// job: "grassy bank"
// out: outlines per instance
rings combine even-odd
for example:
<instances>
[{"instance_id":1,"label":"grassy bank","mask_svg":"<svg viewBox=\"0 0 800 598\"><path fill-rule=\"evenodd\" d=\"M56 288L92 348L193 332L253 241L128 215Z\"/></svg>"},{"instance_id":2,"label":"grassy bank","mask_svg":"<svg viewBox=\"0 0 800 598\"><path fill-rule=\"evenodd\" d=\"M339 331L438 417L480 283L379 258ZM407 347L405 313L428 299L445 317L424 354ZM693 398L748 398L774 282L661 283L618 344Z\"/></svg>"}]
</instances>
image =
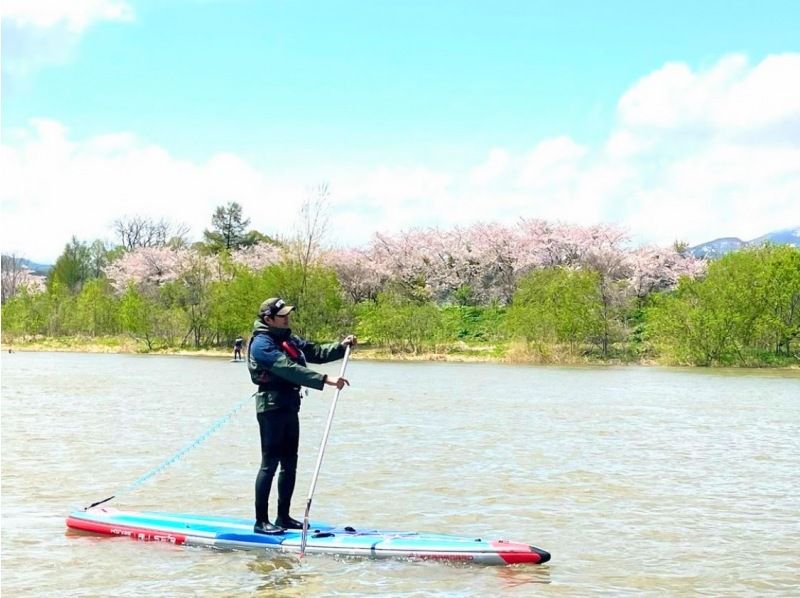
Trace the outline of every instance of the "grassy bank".
<instances>
[{"instance_id":1,"label":"grassy bank","mask_svg":"<svg viewBox=\"0 0 800 598\"><path fill-rule=\"evenodd\" d=\"M353 359L403 361L480 362L548 364L639 363L617 359L602 360L593 356L575 355L557 348L550 351L530 350L521 345L506 343L483 344L459 342L441 343L434 348L417 351L399 350L381 346L359 345ZM230 356L233 350L216 347L199 348L163 347L148 348L146 342L126 336L93 337L77 336L59 337L36 337L5 339L2 344L2 351L35 351L152 354Z\"/></svg>"},{"instance_id":2,"label":"grassy bank","mask_svg":"<svg viewBox=\"0 0 800 598\"><path fill-rule=\"evenodd\" d=\"M671 363L622 351L613 352L608 358L589 348L577 351L572 347L553 345L529 346L523 343L471 344L460 342L436 345L435 349L415 352L393 350L379 346L360 345L352 358L362 360L506 363L546 365L647 365L682 366L687 364ZM163 347L148 349L145 342L125 336L95 337L72 336L68 337L34 337L22 339L3 339L2 352L35 351L186 355L231 357L233 350L216 347L199 348ZM739 367L758 367L800 369L800 360L790 357L778 361L773 357L768 361L744 364ZM724 367L733 367L727 363Z\"/></svg>"},{"instance_id":3,"label":"grassy bank","mask_svg":"<svg viewBox=\"0 0 800 598\"><path fill-rule=\"evenodd\" d=\"M176 347L164 347L149 349L146 343L132 338L123 336L93 337L72 336L70 337L37 337L22 339L4 340L2 344L2 351L31 351L76 352L99 353L152 354L198 355L223 356L232 355L234 349L226 350L219 348L207 348L191 349Z\"/></svg>"}]
</instances>

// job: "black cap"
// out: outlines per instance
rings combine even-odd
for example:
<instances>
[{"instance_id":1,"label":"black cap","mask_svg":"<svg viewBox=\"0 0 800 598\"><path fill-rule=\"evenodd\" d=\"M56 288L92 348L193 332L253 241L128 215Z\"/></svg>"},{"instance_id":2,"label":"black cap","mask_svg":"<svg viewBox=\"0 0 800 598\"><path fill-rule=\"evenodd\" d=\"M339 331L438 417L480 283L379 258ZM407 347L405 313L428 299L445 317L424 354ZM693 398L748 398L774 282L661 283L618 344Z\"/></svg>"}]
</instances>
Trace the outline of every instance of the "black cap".
<instances>
[{"instance_id":1,"label":"black cap","mask_svg":"<svg viewBox=\"0 0 800 598\"><path fill-rule=\"evenodd\" d=\"M271 298L262 302L259 311L259 317L271 317L288 315L294 308L295 306L287 305L283 299L279 298Z\"/></svg>"}]
</instances>

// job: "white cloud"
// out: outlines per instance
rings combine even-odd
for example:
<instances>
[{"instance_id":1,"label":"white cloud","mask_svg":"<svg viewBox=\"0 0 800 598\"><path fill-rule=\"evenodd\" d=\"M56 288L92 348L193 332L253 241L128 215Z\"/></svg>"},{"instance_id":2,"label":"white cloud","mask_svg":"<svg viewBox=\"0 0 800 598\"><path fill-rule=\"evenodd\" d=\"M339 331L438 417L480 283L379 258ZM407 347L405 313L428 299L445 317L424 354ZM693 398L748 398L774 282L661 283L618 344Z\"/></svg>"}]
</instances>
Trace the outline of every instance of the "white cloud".
<instances>
[{"instance_id":1,"label":"white cloud","mask_svg":"<svg viewBox=\"0 0 800 598\"><path fill-rule=\"evenodd\" d=\"M382 166L372 170L356 172L334 177L331 183L336 212L333 216L334 229L341 230L347 226L346 235L356 243L363 243L375 232L388 232L412 227L416 225L436 223L440 212L453 204L453 179L451 174L438 172L425 167L396 167ZM349 228L355 223L355 228Z\"/></svg>"},{"instance_id":2,"label":"white cloud","mask_svg":"<svg viewBox=\"0 0 800 598\"><path fill-rule=\"evenodd\" d=\"M394 232L416 226L449 226L492 221L511 223L522 217L538 217L584 224L612 222L628 226L637 241L667 244L678 238L696 244L722 235L750 239L775 229L800 225L800 65L800 54L783 54L750 66L742 56L726 57L708 69L699 71L673 63L639 80L620 98L617 122L603 144L589 148L566 136L542 140L526 153L495 146L482 161L443 171L427 165L409 164L338 172L330 181L332 194L331 240L341 244L363 244L375 231ZM204 162L189 162L128 132L72 140L62 124L41 120L22 131L4 131L0 168L5 174L2 187L3 250L20 250L33 259L54 259L73 233L85 241L110 235L109 222L124 215L143 214L189 224L196 238L207 227L214 208L231 200L240 203L256 228L270 235L287 233L312 180L276 180L234 155L221 153Z\"/></svg>"},{"instance_id":3,"label":"white cloud","mask_svg":"<svg viewBox=\"0 0 800 598\"><path fill-rule=\"evenodd\" d=\"M800 121L800 54L770 55L752 68L744 55L735 54L725 57L708 70L695 72L686 64L670 63L641 79L624 94L618 104L620 125L627 129L655 129L679 131L686 127L712 131L725 137L760 128Z\"/></svg>"},{"instance_id":4,"label":"white cloud","mask_svg":"<svg viewBox=\"0 0 800 598\"><path fill-rule=\"evenodd\" d=\"M800 54L783 54L770 56L733 82L720 99L718 108L710 114L710 118L719 129L731 128L736 129L753 129L783 125L800 122Z\"/></svg>"},{"instance_id":5,"label":"white cloud","mask_svg":"<svg viewBox=\"0 0 800 598\"><path fill-rule=\"evenodd\" d=\"M610 137L605 147L606 154L612 158L623 159L631 157L647 149L650 145L647 140L640 136L635 135L628 131L615 131Z\"/></svg>"},{"instance_id":6,"label":"white cloud","mask_svg":"<svg viewBox=\"0 0 800 598\"><path fill-rule=\"evenodd\" d=\"M705 71L693 71L686 65L669 64L637 82L620 98L618 126L606 149L605 159L617 164L626 164L635 169L623 186L628 197L637 197L623 218L640 236L665 242L678 237L697 243L719 236L739 236L747 240L774 229L800 224L800 111L800 53L769 56L752 67L742 55L727 56Z\"/></svg>"},{"instance_id":7,"label":"white cloud","mask_svg":"<svg viewBox=\"0 0 800 598\"><path fill-rule=\"evenodd\" d=\"M707 73L694 73L688 65L681 63L671 63L644 77L623 95L618 104L618 111L620 122L625 127L649 127L663 129L679 129L685 126L694 126L708 119L708 114L717 108L716 104L725 97L733 82L739 79L746 66L746 59L740 55L732 55L721 60Z\"/></svg>"},{"instance_id":8,"label":"white cloud","mask_svg":"<svg viewBox=\"0 0 800 598\"><path fill-rule=\"evenodd\" d=\"M2 17L16 23L21 26L27 26L46 29L63 25L73 32L80 33L94 22L103 20L120 21L132 20L133 16L133 10L128 3L121 0L4 0L2 10Z\"/></svg>"},{"instance_id":9,"label":"white cloud","mask_svg":"<svg viewBox=\"0 0 800 598\"><path fill-rule=\"evenodd\" d=\"M29 76L47 64L62 64L69 61L81 37L87 29L98 22L109 21L125 22L134 20L134 10L125 0L5 0L1 5L3 46L3 87Z\"/></svg>"},{"instance_id":10,"label":"white cloud","mask_svg":"<svg viewBox=\"0 0 800 598\"><path fill-rule=\"evenodd\" d=\"M473 169L469 177L472 183L480 185L495 180L506 173L509 169L511 160L509 152L502 148L492 148L486 161Z\"/></svg>"},{"instance_id":11,"label":"white cloud","mask_svg":"<svg viewBox=\"0 0 800 598\"><path fill-rule=\"evenodd\" d=\"M64 126L49 120L35 120L28 130L13 136L14 145L4 144L0 153L0 170L5 173L0 198L2 214L2 249L41 260L52 260L60 254L72 234L87 242L97 238L112 240L112 221L125 216L144 215L189 225L197 239L210 222L214 208L233 200L240 203L252 218L252 226L270 234L283 234L276 213L295 215L304 196L303 190L268 180L243 160L230 154L217 154L204 163L196 163L176 158L163 148L147 143L130 134L107 135L82 141L71 141Z\"/></svg>"},{"instance_id":12,"label":"white cloud","mask_svg":"<svg viewBox=\"0 0 800 598\"><path fill-rule=\"evenodd\" d=\"M587 150L568 137L558 137L540 142L524 159L519 174L519 182L522 186L531 187L540 187L548 185L567 183L573 180L579 169L580 161L586 154Z\"/></svg>"}]
</instances>

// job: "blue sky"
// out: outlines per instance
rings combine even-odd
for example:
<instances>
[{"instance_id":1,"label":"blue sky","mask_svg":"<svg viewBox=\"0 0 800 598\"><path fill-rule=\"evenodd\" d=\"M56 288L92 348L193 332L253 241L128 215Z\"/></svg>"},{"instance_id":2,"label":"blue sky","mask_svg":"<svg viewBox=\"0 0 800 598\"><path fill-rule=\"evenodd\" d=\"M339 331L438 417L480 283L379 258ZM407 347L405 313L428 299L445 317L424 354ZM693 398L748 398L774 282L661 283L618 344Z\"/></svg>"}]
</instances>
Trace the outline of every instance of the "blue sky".
<instances>
[{"instance_id":1,"label":"blue sky","mask_svg":"<svg viewBox=\"0 0 800 598\"><path fill-rule=\"evenodd\" d=\"M464 226L478 220L511 223L522 217L588 224L608 221L628 227L635 243L701 242L722 234L751 238L770 230L800 225L800 2L662 2L454 2L312 2L225 0L77 0L35 3L10 0L3 5L2 169L12 174L1 187L2 248L42 262L55 259L73 233L83 240L112 239L111 220L122 216L145 215L188 224L198 239L215 206L238 200L256 228L273 235L288 235L301 203L315 185L327 181L332 191L330 241L357 246L377 231L391 232L415 226Z\"/></svg>"}]
</instances>

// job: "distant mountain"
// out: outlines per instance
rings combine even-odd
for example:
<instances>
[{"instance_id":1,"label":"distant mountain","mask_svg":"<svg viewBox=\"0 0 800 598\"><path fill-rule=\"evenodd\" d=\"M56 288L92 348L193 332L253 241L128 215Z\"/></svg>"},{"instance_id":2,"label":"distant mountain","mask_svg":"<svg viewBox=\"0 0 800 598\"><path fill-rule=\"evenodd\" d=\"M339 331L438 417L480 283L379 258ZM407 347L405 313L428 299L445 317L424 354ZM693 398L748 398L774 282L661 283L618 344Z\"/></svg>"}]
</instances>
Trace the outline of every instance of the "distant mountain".
<instances>
[{"instance_id":1,"label":"distant mountain","mask_svg":"<svg viewBox=\"0 0 800 598\"><path fill-rule=\"evenodd\" d=\"M694 257L712 259L720 257L726 253L740 249L744 247L760 245L766 243L771 243L779 245L792 245L796 247L800 247L800 227L794 227L771 232L749 241L744 241L735 237L725 237L706 242L688 249L688 250Z\"/></svg>"},{"instance_id":2,"label":"distant mountain","mask_svg":"<svg viewBox=\"0 0 800 598\"><path fill-rule=\"evenodd\" d=\"M42 264L30 261L31 260L21 259L22 263L27 267L37 274L43 275L47 275L52 268L54 266L50 264Z\"/></svg>"},{"instance_id":3,"label":"distant mountain","mask_svg":"<svg viewBox=\"0 0 800 598\"><path fill-rule=\"evenodd\" d=\"M35 274L46 276L53 266L52 265L36 263L26 259L22 258L17 258L18 262L29 269ZM10 257L5 255L2 257Z\"/></svg>"},{"instance_id":4,"label":"distant mountain","mask_svg":"<svg viewBox=\"0 0 800 598\"><path fill-rule=\"evenodd\" d=\"M800 227L795 227L772 232L757 238L749 242L748 244L753 245L761 244L767 242L775 244L786 244L800 247Z\"/></svg>"},{"instance_id":5,"label":"distant mountain","mask_svg":"<svg viewBox=\"0 0 800 598\"><path fill-rule=\"evenodd\" d=\"M721 256L729 252L741 249L747 243L736 237L724 237L689 248L688 252L692 254L695 258L702 258L713 259Z\"/></svg>"}]
</instances>

